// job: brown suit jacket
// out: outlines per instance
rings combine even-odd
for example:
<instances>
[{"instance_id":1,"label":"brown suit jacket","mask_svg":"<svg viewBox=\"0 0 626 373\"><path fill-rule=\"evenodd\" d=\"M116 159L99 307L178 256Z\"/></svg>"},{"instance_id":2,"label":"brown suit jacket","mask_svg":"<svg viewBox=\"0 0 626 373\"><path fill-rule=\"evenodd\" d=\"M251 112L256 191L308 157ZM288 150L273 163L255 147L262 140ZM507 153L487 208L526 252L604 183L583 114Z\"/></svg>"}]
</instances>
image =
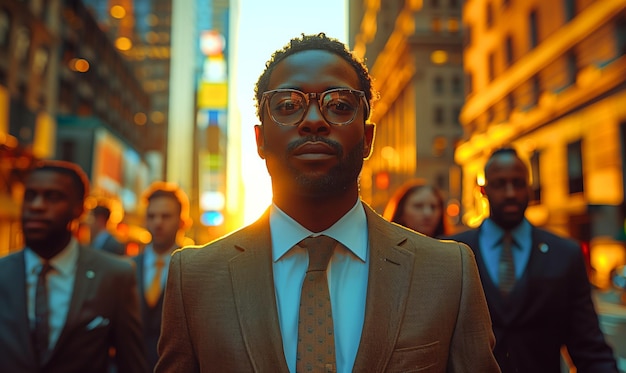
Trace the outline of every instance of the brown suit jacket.
<instances>
[{"instance_id":1,"label":"brown suit jacket","mask_svg":"<svg viewBox=\"0 0 626 373\"><path fill-rule=\"evenodd\" d=\"M492 352L494 341L489 315L473 254L467 246L454 242L446 243L429 238L386 221L365 205L369 232L370 267L364 326L354 368L354 372L500 372ZM158 347L160 356L155 372L289 372L284 357L272 274L271 243L268 212L255 223L226 237L199 248L183 248L174 253L170 267L163 312L162 332Z\"/></svg>"}]
</instances>

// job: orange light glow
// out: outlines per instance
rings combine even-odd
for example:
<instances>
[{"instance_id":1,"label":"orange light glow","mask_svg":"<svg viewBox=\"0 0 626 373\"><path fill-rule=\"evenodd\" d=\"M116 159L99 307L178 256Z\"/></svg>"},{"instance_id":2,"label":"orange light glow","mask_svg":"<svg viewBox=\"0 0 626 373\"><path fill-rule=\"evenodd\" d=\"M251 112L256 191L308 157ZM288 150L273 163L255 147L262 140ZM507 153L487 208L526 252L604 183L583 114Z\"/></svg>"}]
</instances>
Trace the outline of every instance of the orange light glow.
<instances>
[{"instance_id":1,"label":"orange light glow","mask_svg":"<svg viewBox=\"0 0 626 373\"><path fill-rule=\"evenodd\" d=\"M134 115L134 121L136 125L144 126L147 122L147 117L145 113L139 112Z\"/></svg>"},{"instance_id":2,"label":"orange light glow","mask_svg":"<svg viewBox=\"0 0 626 373\"><path fill-rule=\"evenodd\" d=\"M73 71L84 73L88 71L89 71L90 65L88 61L84 59L78 58L74 58L70 60L69 64L69 68Z\"/></svg>"},{"instance_id":3,"label":"orange light glow","mask_svg":"<svg viewBox=\"0 0 626 373\"><path fill-rule=\"evenodd\" d=\"M120 19L124 18L126 16L126 12L125 8L119 5L116 5L112 7L111 6L110 13L113 18Z\"/></svg>"},{"instance_id":4,"label":"orange light glow","mask_svg":"<svg viewBox=\"0 0 626 373\"><path fill-rule=\"evenodd\" d=\"M127 51L131 49L133 45L132 41L129 38L125 37L120 37L116 39L115 44L116 48L120 50L121 51Z\"/></svg>"}]
</instances>

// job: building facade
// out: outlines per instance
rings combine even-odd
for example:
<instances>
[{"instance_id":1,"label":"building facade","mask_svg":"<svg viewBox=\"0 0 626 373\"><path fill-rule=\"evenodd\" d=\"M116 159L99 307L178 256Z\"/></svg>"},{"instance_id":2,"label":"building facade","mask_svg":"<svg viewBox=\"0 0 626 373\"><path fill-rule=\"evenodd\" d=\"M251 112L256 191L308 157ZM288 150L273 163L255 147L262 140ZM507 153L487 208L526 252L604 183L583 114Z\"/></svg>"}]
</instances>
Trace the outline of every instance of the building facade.
<instances>
[{"instance_id":1,"label":"building facade","mask_svg":"<svg viewBox=\"0 0 626 373\"><path fill-rule=\"evenodd\" d=\"M462 170L464 224L475 228L488 214L488 204L479 192L479 186L484 184L483 168L488 155L493 149L510 144L517 148L528 161L532 174L532 201L526 215L531 222L579 240L591 253L591 263L597 271L596 284L607 286L609 272L625 260L622 245L624 226L624 168L626 158L626 0L569 0L565 1L517 0L468 0L463 9L466 102L460 116L465 135L454 155Z\"/></svg>"},{"instance_id":2,"label":"building facade","mask_svg":"<svg viewBox=\"0 0 626 373\"><path fill-rule=\"evenodd\" d=\"M460 197L458 168L454 165L454 146L461 139L462 131L458 118L464 99L462 58L461 3L455 0L405 1L361 1L354 0L349 2L350 10L349 31L351 48L364 59L374 79L374 86L380 93L379 101L375 102L371 120L377 124L376 141L372 156L365 164L361 177L361 190L363 197L378 211L382 213L386 203L397 188L410 179L419 178L441 189L451 201Z\"/></svg>"},{"instance_id":3,"label":"building facade","mask_svg":"<svg viewBox=\"0 0 626 373\"><path fill-rule=\"evenodd\" d=\"M89 175L92 186L92 197L116 199L121 209L134 206L139 193L147 181L148 168L145 161L147 128L137 121L150 110L150 99L126 62L98 25L90 10L80 0L22 1L8 0L0 4L0 135L0 200L0 255L20 247L19 209L23 188L23 175L34 160L46 158L61 159L78 163Z\"/></svg>"}]
</instances>

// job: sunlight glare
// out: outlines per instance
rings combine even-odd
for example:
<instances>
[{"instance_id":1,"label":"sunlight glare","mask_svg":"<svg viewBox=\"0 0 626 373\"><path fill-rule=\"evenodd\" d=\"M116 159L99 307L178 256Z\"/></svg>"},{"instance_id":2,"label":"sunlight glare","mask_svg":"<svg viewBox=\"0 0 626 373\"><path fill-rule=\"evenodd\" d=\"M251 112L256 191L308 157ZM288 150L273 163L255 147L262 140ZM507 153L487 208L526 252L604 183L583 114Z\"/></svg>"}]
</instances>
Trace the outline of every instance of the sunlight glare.
<instances>
[{"instance_id":1,"label":"sunlight glare","mask_svg":"<svg viewBox=\"0 0 626 373\"><path fill-rule=\"evenodd\" d=\"M264 162L257 154L253 126L258 123L254 98L254 85L265 67L265 63L275 50L282 48L290 39L303 33L308 34L323 32L328 36L347 42L347 3L343 0L321 0L314 2L297 2L282 0L265 1L249 0L239 0L239 19L235 21L238 27L236 38L238 42L232 77L233 88L236 92L236 103L234 107L241 119L241 170L244 188L244 224L248 224L257 219L271 203L271 185Z\"/></svg>"}]
</instances>

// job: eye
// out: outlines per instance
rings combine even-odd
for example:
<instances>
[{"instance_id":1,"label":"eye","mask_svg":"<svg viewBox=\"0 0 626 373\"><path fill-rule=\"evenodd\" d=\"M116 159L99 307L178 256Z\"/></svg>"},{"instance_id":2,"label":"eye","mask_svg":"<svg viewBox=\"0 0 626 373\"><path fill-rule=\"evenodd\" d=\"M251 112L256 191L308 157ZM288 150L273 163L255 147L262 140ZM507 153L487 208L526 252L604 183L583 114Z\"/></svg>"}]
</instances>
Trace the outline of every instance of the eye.
<instances>
[{"instance_id":1,"label":"eye","mask_svg":"<svg viewBox=\"0 0 626 373\"><path fill-rule=\"evenodd\" d=\"M303 99L295 94L289 94L285 95L281 94L276 94L271 101L271 111L278 114L283 115L288 115L298 111L303 108Z\"/></svg>"}]
</instances>

